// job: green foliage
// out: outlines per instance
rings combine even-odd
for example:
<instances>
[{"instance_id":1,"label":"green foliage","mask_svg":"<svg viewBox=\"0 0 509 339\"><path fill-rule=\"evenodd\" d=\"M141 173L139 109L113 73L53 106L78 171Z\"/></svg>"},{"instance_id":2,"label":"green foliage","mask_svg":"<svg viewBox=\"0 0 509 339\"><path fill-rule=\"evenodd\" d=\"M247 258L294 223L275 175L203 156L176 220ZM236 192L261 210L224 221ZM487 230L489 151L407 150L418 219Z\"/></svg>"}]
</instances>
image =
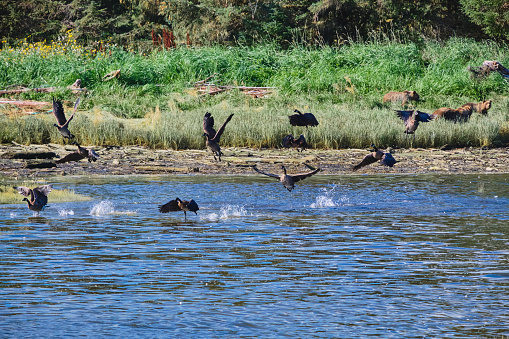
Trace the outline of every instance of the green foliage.
<instances>
[{"instance_id":1,"label":"green foliage","mask_svg":"<svg viewBox=\"0 0 509 339\"><path fill-rule=\"evenodd\" d=\"M460 0L464 11L468 16L472 22L482 27L483 30L490 36L494 38L500 38L509 39L509 3L504 0Z\"/></svg>"}]
</instances>

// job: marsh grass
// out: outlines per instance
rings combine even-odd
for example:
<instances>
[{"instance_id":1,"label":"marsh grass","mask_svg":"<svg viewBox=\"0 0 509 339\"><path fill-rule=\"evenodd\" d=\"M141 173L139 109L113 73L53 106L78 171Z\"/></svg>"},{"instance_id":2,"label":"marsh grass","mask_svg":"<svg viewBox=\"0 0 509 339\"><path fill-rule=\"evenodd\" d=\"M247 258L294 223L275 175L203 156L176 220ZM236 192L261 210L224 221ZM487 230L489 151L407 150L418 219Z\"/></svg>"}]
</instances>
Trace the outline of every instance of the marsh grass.
<instances>
[{"instance_id":1,"label":"marsh grass","mask_svg":"<svg viewBox=\"0 0 509 339\"><path fill-rule=\"evenodd\" d=\"M0 204L27 204L23 200L23 196L18 193L12 186L24 186L33 188L38 186L45 185L39 182L31 181L24 181L22 182L17 182L16 184L10 185L0 184ZM88 201L92 199L87 196L77 193L71 189L55 189L54 187L48 196L48 203L52 202L56 203L65 202L71 202Z\"/></svg>"},{"instance_id":2,"label":"marsh grass","mask_svg":"<svg viewBox=\"0 0 509 339\"><path fill-rule=\"evenodd\" d=\"M70 129L81 143L92 145L142 145L155 148L192 149L204 148L201 126L204 112L208 111L213 114L218 129L230 112L235 114L221 140L222 146L278 147L286 134L304 134L313 147L328 148L361 148L374 142L383 147L437 147L447 144L458 146L498 146L508 142L507 114L509 101L506 95L509 84L497 73L482 81L472 80L466 67L481 65L484 60L496 60L509 65L506 45L462 39L452 39L444 43L426 42L419 44L372 40L368 43L354 43L337 48L325 47L318 49L298 46L282 51L274 45L262 45L255 48L228 47L181 48L144 55L112 48L112 53L88 55L78 48L63 54L47 54L27 53L21 58L12 58L21 51L0 51L0 88L19 83L28 87L57 86L64 88L79 78L90 91L83 99ZM430 113L441 107L458 107L467 102L477 102L484 99L493 99L493 105L487 116L481 117L474 113L470 122L459 124L437 121L421 125L414 136L405 136L402 121L395 116L394 109L401 109L401 105L381 103L382 95L390 90L417 90L423 100L414 106L420 110ZM0 138L2 142L34 143L63 142L53 125L52 114L25 115L0 115ZM214 96L200 96L192 88L193 82L204 79L214 73L219 74L210 81L222 85L273 86L278 88L269 98L253 99L234 89ZM315 128L296 128L289 125L287 117L295 108L314 113L321 124ZM51 101L51 95L40 93L26 93L21 98ZM120 78L103 83L102 76L115 69L122 69ZM72 102L77 99L69 90L53 94Z\"/></svg>"}]
</instances>

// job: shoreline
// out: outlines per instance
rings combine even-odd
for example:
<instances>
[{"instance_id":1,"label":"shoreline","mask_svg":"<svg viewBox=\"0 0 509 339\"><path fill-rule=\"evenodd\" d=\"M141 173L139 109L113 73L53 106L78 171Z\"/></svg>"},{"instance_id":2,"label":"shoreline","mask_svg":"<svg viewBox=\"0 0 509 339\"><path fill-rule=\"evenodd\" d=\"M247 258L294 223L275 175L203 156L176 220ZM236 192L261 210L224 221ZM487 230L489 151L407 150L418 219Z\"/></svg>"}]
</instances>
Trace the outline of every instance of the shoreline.
<instances>
[{"instance_id":1,"label":"shoreline","mask_svg":"<svg viewBox=\"0 0 509 339\"><path fill-rule=\"evenodd\" d=\"M290 173L305 172L310 170L303 164L321 168L320 174L414 174L433 173L464 174L509 173L509 147L497 148L461 148L446 150L432 148L428 149L395 149L391 151L397 162L391 169L376 162L353 172L352 167L362 160L364 156L370 153L371 149L350 149L330 150L308 149L301 153L291 149L222 148L224 155L221 162L215 161L210 150L174 150L152 149L140 146L119 147L115 146L84 146L94 149L100 156L96 163L89 163L86 159L76 162L57 164L57 167L28 169L24 167L28 164L53 162L58 158L44 159L13 159L5 157L13 154L53 152L62 157L76 150L76 146L55 144L35 145L2 144L0 148L0 176L25 178L73 175L141 175L145 174L242 175L257 175L251 168L254 164L260 169L277 174L281 172L280 166L284 164Z\"/></svg>"}]
</instances>

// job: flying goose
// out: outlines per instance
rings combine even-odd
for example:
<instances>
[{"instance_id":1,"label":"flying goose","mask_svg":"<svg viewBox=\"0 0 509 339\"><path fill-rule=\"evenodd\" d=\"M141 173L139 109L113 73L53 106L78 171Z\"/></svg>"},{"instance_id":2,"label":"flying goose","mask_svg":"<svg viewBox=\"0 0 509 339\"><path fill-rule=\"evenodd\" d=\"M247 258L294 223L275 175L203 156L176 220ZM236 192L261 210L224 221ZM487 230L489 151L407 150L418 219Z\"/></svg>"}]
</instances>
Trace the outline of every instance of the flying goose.
<instances>
[{"instance_id":1,"label":"flying goose","mask_svg":"<svg viewBox=\"0 0 509 339\"><path fill-rule=\"evenodd\" d=\"M420 122L427 122L432 121L434 117L430 114L416 110L394 110L399 118L402 119L405 125L405 132L403 133L410 134L414 134Z\"/></svg>"},{"instance_id":2,"label":"flying goose","mask_svg":"<svg viewBox=\"0 0 509 339\"><path fill-rule=\"evenodd\" d=\"M283 138L282 145L285 148L291 148L289 147L296 148L298 152L300 147L303 152L304 149L308 147L307 143L304 136L301 134L299 138L295 139L292 134L290 134Z\"/></svg>"},{"instance_id":3,"label":"flying goose","mask_svg":"<svg viewBox=\"0 0 509 339\"><path fill-rule=\"evenodd\" d=\"M219 145L220 138L224 131L227 124L231 119L234 114L230 114L226 120L216 133L213 127L214 123L214 119L208 111L204 116L203 123L203 129L204 133L203 136L206 136L206 146L210 148L214 156L214 159L217 160L216 155L219 157L219 161L221 161L221 155L223 154Z\"/></svg>"},{"instance_id":4,"label":"flying goose","mask_svg":"<svg viewBox=\"0 0 509 339\"><path fill-rule=\"evenodd\" d=\"M61 159L57 160L56 163L61 164L59 163L63 163L81 160L87 157L89 162L96 161L99 157L97 153L94 150L85 148L80 146L75 140L72 144L77 145L78 149L78 150L74 152L67 155Z\"/></svg>"},{"instance_id":5,"label":"flying goose","mask_svg":"<svg viewBox=\"0 0 509 339\"><path fill-rule=\"evenodd\" d=\"M374 148L374 151L365 156L360 163L353 167L353 171L356 171L362 167L366 166L375 162L380 161L380 163L386 166L391 167L397 162L394 158L391 153L380 150L372 143L370 146Z\"/></svg>"},{"instance_id":6,"label":"flying goose","mask_svg":"<svg viewBox=\"0 0 509 339\"><path fill-rule=\"evenodd\" d=\"M290 124L293 126L316 126L319 124L317 120L313 114L311 113L301 113L299 110L295 109L294 112L298 114L289 115Z\"/></svg>"},{"instance_id":7,"label":"flying goose","mask_svg":"<svg viewBox=\"0 0 509 339\"><path fill-rule=\"evenodd\" d=\"M188 201L185 200L183 201L177 197L175 200L172 200L167 203L163 205L158 206L160 212L163 213L167 213L171 211L179 211L183 210L185 215L185 220L187 220L186 211L190 211L195 213L197 216L197 210L198 212L199 208L196 202L192 199Z\"/></svg>"},{"instance_id":8,"label":"flying goose","mask_svg":"<svg viewBox=\"0 0 509 339\"><path fill-rule=\"evenodd\" d=\"M66 120L62 103L59 99L55 100L53 97L53 113L58 123L54 125L58 130L62 136L65 144L65 139L63 138L68 138L69 140L74 137L69 130L68 126L71 120L72 120L77 108L80 101L79 97L74 106L74 110L72 115Z\"/></svg>"},{"instance_id":9,"label":"flying goose","mask_svg":"<svg viewBox=\"0 0 509 339\"><path fill-rule=\"evenodd\" d=\"M268 173L261 171L254 166L252 168L257 172L264 175L275 178L279 179L280 181L289 192L294 188L294 183L304 179L313 175L320 171L320 167L310 172L294 174L290 175L288 174L284 165L282 165L283 174L279 175Z\"/></svg>"},{"instance_id":10,"label":"flying goose","mask_svg":"<svg viewBox=\"0 0 509 339\"><path fill-rule=\"evenodd\" d=\"M47 195L52 191L52 185L48 184L31 189L27 187L19 186L21 187L12 187L15 189L22 195L25 197L22 201L27 201L29 209L33 211L37 212L37 214L44 209L47 205L47 200L48 202ZM30 199L26 198L30 196Z\"/></svg>"}]
</instances>

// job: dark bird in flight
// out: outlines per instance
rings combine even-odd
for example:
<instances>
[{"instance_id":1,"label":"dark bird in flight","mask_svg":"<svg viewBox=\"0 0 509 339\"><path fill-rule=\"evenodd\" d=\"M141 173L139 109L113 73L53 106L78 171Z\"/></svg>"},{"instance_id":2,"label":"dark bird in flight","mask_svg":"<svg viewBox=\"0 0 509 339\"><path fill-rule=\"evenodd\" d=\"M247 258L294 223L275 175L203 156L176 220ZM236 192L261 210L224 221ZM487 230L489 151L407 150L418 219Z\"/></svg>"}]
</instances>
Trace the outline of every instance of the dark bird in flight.
<instances>
[{"instance_id":1,"label":"dark bird in flight","mask_svg":"<svg viewBox=\"0 0 509 339\"><path fill-rule=\"evenodd\" d=\"M313 114L311 113L301 113L299 110L295 109L294 112L297 113L289 116L290 124L293 126L316 126L319 124L317 120Z\"/></svg>"},{"instance_id":2,"label":"dark bird in flight","mask_svg":"<svg viewBox=\"0 0 509 339\"><path fill-rule=\"evenodd\" d=\"M172 200L165 204L159 206L159 211L162 213L166 213L176 211L184 211L185 216L185 220L187 220L186 212L189 211L194 212L197 216L197 210L198 212L199 208L196 202L192 199L188 201L185 200L183 201L177 197L175 200Z\"/></svg>"},{"instance_id":3,"label":"dark bird in flight","mask_svg":"<svg viewBox=\"0 0 509 339\"><path fill-rule=\"evenodd\" d=\"M216 154L221 162L221 155L223 154L219 145L221 135L222 135L228 122L229 122L234 114L230 114L226 120L216 133L215 129L213 128L214 124L214 119L211 114L207 112L204 117L203 122L203 129L204 133L203 136L206 136L206 146L211 149L215 159L217 161Z\"/></svg>"},{"instance_id":4,"label":"dark bird in flight","mask_svg":"<svg viewBox=\"0 0 509 339\"><path fill-rule=\"evenodd\" d=\"M353 171L356 171L362 167L363 167L378 161L383 165L391 167L397 162L394 158L391 153L380 150L372 143L371 146L375 150L371 153L367 154L360 163L353 167Z\"/></svg>"},{"instance_id":5,"label":"dark bird in flight","mask_svg":"<svg viewBox=\"0 0 509 339\"><path fill-rule=\"evenodd\" d=\"M413 134L416 130L420 122L428 122L433 120L433 116L430 114L418 111L419 110L396 110L395 112L400 119L402 119L405 125L405 132L403 133L409 134Z\"/></svg>"},{"instance_id":6,"label":"dark bird in flight","mask_svg":"<svg viewBox=\"0 0 509 339\"><path fill-rule=\"evenodd\" d=\"M313 175L319 172L320 168L315 169L310 172L305 173L301 173L289 175L286 170L285 166L281 165L284 174L278 175L261 171L254 166L252 168L257 172L264 175L278 179L284 186L289 192L294 188L294 183L304 179Z\"/></svg>"},{"instance_id":7,"label":"dark bird in flight","mask_svg":"<svg viewBox=\"0 0 509 339\"><path fill-rule=\"evenodd\" d=\"M85 148L80 146L77 142L74 141L73 144L77 145L78 149L78 150L74 152L69 154L62 158L56 161L57 164L81 160L87 157L89 162L96 161L99 157L99 156L94 150Z\"/></svg>"},{"instance_id":8,"label":"dark bird in flight","mask_svg":"<svg viewBox=\"0 0 509 339\"><path fill-rule=\"evenodd\" d=\"M48 200L47 195L51 192L52 188L51 184L45 185L37 187L33 189L26 187L21 186L19 187L12 187L15 189L22 195L25 197L22 201L27 201L29 209L33 211L37 212L37 214L44 209L47 205Z\"/></svg>"},{"instance_id":9,"label":"dark bird in flight","mask_svg":"<svg viewBox=\"0 0 509 339\"><path fill-rule=\"evenodd\" d=\"M73 118L77 108L80 101L79 97L74 106L74 110L72 115L67 120L64 113L63 105L61 101L57 99L57 100L53 99L53 113L57 121L54 125L58 130L62 136L65 144L65 138L70 139L75 137L71 133L68 128L70 122Z\"/></svg>"},{"instance_id":10,"label":"dark bird in flight","mask_svg":"<svg viewBox=\"0 0 509 339\"><path fill-rule=\"evenodd\" d=\"M297 139L294 138L292 134L290 134L283 138L282 145L285 148L291 148L289 147L296 148L298 152L300 147L301 150L302 151L308 147L307 143L304 136L302 135Z\"/></svg>"}]
</instances>

